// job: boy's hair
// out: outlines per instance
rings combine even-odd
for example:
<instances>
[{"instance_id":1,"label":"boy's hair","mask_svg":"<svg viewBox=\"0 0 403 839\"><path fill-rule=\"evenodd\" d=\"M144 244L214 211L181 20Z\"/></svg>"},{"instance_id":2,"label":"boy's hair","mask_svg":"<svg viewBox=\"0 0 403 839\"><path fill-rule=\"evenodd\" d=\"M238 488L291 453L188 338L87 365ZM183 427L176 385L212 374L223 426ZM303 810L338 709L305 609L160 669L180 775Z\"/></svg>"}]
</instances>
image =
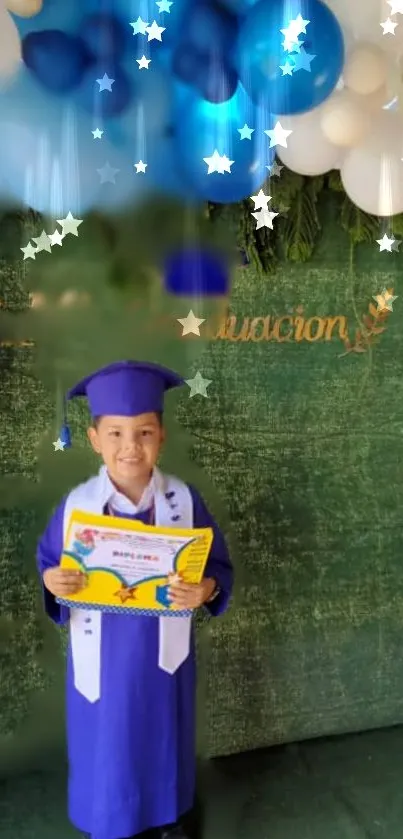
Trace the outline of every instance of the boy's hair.
<instances>
[{"instance_id":1,"label":"boy's hair","mask_svg":"<svg viewBox=\"0 0 403 839\"><path fill-rule=\"evenodd\" d=\"M91 417L91 424L96 430L99 424L99 423L102 418L102 416ZM161 426L163 423L163 413L161 412L154 412L156 415Z\"/></svg>"}]
</instances>

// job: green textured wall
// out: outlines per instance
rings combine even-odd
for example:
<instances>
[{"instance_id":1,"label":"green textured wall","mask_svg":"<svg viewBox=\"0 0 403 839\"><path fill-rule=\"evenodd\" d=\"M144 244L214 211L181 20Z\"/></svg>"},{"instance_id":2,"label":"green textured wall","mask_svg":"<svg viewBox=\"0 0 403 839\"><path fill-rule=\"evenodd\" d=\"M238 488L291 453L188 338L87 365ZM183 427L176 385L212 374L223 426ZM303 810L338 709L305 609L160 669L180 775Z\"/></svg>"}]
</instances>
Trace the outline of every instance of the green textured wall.
<instances>
[{"instance_id":1,"label":"green textured wall","mask_svg":"<svg viewBox=\"0 0 403 839\"><path fill-rule=\"evenodd\" d=\"M178 400L177 413L193 465L183 455L183 436L175 428L167 467L198 484L228 533L237 571L237 588L231 612L223 620L209 623L200 630L200 749L207 754L224 754L307 737L403 722L403 672L400 653L403 612L402 532L403 356L399 297L376 345L361 353L347 354L336 333L333 341L241 342L220 339L200 347L196 368L212 381L209 399ZM33 558L35 538L56 498L38 479L38 449L44 428L55 418L51 397L39 382L29 349L2 349L0 403L0 772L31 761L36 766L45 747L63 742L62 647L58 633L41 615ZM398 295L403 255L379 253L376 243L356 249L352 272L349 243L333 218L332 201L322 206L323 234L313 261L302 265L282 264L272 277L260 277L250 269L237 272L230 310L242 317L294 315L300 305L305 317L345 315L352 336L374 295L391 286ZM10 280L10 260L0 263L0 296L7 306L24 303L23 293Z\"/></svg>"}]
</instances>

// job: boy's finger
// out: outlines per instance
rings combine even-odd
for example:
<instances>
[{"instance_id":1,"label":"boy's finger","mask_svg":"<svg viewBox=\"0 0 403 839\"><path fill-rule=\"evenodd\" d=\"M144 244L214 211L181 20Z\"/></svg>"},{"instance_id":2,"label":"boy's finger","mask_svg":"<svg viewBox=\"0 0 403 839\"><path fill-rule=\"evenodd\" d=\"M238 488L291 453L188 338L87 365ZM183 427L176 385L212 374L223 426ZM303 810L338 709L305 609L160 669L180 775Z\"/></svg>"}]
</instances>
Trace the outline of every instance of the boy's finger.
<instances>
[{"instance_id":1,"label":"boy's finger","mask_svg":"<svg viewBox=\"0 0 403 839\"><path fill-rule=\"evenodd\" d=\"M192 584L188 584L183 582L172 582L170 585L170 590L175 591L186 593L188 593L194 590L194 586Z\"/></svg>"}]
</instances>

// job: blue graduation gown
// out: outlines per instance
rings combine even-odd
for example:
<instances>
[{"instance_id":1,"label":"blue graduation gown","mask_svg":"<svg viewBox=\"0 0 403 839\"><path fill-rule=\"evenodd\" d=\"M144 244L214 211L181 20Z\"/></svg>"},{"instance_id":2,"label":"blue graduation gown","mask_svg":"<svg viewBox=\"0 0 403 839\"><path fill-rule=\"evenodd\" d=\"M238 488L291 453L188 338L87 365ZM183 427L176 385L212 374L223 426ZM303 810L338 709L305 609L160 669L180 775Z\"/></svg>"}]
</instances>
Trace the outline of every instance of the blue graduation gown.
<instances>
[{"instance_id":1,"label":"blue graduation gown","mask_svg":"<svg viewBox=\"0 0 403 839\"><path fill-rule=\"evenodd\" d=\"M67 659L67 735L69 769L68 806L70 820L78 829L96 839L124 839L151 828L174 822L193 805L195 785L195 646L192 638L190 655L173 676L158 668L158 618L104 613L102 620L101 663L101 698L92 705L75 689L70 646ZM232 588L233 572L224 538L198 492L190 486L194 508L194 527L213 527L214 539L205 574L216 579L221 589L220 595L207 607L213 616L221 615L227 607ZM40 574L59 563L63 545L63 524L64 500L52 516L38 546L37 561ZM68 622L70 610L58 604L52 594L44 587L45 611L56 624ZM147 523L149 512L132 517Z\"/></svg>"}]
</instances>

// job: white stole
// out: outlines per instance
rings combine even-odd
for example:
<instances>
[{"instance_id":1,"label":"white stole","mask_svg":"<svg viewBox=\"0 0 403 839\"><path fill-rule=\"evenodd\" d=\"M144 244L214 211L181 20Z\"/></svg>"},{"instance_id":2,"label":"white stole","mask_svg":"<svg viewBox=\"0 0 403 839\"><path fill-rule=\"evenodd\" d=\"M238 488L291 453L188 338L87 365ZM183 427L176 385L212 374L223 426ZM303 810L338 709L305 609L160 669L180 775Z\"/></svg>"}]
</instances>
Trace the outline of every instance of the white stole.
<instances>
[{"instance_id":1,"label":"white stole","mask_svg":"<svg viewBox=\"0 0 403 839\"><path fill-rule=\"evenodd\" d=\"M100 698L102 625L102 611L70 608L70 634L75 687L89 702L94 703ZM164 475L155 467L153 475L155 514L156 526L188 528L193 528L193 500L188 486L176 477ZM172 676L189 655L191 631L191 617L162 616L158 618L159 624L159 657L158 666ZM65 540L71 513L75 510L81 510L88 513L101 514L110 497L110 482L104 465L97 476L73 489L67 497L64 510L64 538Z\"/></svg>"}]
</instances>

